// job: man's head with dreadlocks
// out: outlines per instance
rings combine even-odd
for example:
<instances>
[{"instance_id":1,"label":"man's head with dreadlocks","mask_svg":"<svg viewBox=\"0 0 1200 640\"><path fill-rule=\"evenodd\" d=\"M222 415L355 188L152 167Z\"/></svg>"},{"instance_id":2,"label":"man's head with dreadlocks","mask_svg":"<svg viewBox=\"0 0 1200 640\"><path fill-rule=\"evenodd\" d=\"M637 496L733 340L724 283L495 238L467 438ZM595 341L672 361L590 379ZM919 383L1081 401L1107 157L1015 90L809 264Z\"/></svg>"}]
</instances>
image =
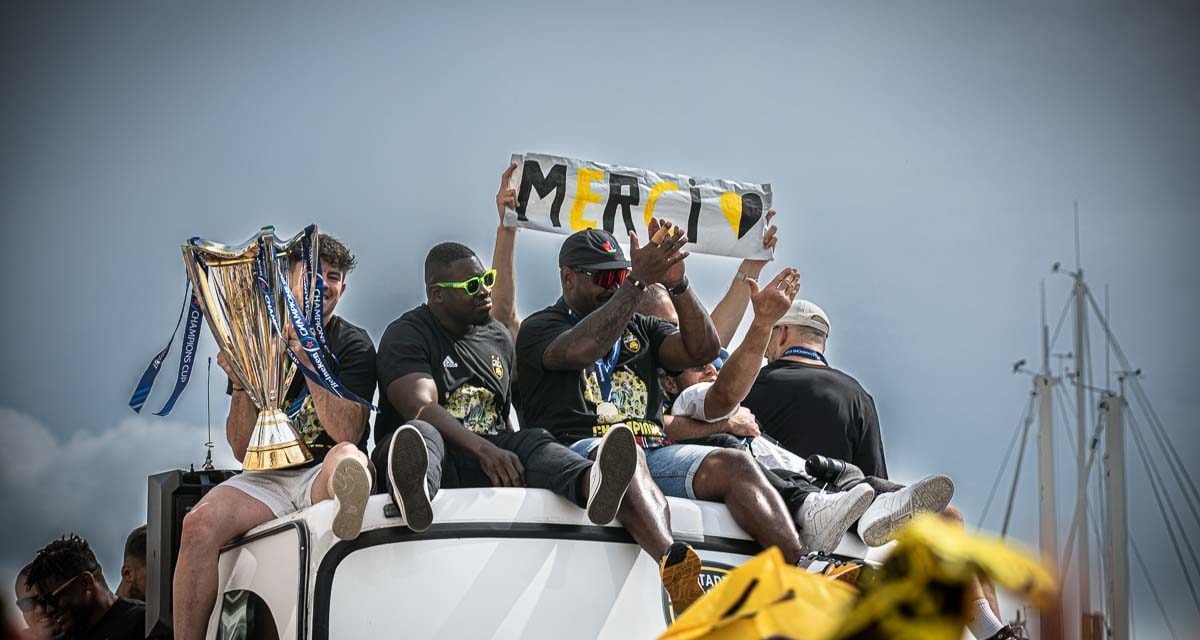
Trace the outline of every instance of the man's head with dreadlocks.
<instances>
[{"instance_id":1,"label":"man's head with dreadlocks","mask_svg":"<svg viewBox=\"0 0 1200 640\"><path fill-rule=\"evenodd\" d=\"M50 543L40 550L30 566L26 583L29 588L36 588L49 614L62 632L70 634L84 631L91 628L112 605L116 598L110 591L104 579L101 568L87 541L72 533Z\"/></svg>"}]
</instances>

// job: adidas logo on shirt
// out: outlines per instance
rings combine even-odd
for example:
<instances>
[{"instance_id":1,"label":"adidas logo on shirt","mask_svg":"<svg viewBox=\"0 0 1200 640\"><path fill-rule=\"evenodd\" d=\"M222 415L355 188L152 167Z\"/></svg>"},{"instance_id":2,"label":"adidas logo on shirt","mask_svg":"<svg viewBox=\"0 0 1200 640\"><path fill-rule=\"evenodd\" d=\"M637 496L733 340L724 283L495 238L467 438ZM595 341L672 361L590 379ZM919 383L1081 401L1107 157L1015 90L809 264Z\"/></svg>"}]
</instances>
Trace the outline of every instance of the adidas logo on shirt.
<instances>
[{"instance_id":1,"label":"adidas logo on shirt","mask_svg":"<svg viewBox=\"0 0 1200 640\"><path fill-rule=\"evenodd\" d=\"M442 364L444 368L455 368L459 366L448 354L443 361Z\"/></svg>"}]
</instances>

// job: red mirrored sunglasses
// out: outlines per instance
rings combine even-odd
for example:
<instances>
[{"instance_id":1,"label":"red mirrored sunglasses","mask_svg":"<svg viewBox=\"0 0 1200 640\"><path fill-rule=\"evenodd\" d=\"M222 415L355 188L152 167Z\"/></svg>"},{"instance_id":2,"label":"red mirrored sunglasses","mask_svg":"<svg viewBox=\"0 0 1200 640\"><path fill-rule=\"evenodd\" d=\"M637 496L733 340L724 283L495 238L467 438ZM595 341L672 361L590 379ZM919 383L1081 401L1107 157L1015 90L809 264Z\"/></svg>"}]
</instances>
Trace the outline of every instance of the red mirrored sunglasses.
<instances>
[{"instance_id":1,"label":"red mirrored sunglasses","mask_svg":"<svg viewBox=\"0 0 1200 640\"><path fill-rule=\"evenodd\" d=\"M625 280L629 272L627 268L596 270L581 268L574 268L576 272L592 277L593 281L596 285L606 289L613 289L620 286Z\"/></svg>"}]
</instances>

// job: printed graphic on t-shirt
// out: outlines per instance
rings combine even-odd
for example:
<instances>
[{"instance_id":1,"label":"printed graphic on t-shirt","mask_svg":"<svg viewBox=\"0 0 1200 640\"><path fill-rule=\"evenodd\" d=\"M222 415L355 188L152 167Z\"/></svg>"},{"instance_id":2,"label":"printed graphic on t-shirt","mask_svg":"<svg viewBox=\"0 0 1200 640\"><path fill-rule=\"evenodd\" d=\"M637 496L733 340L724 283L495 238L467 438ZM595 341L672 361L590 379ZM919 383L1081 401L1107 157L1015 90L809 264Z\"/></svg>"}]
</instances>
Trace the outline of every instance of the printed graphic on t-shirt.
<instances>
[{"instance_id":1,"label":"printed graphic on t-shirt","mask_svg":"<svg viewBox=\"0 0 1200 640\"><path fill-rule=\"evenodd\" d=\"M497 380L502 380L504 376L504 367L501 358L496 354L492 354L491 361L492 370Z\"/></svg>"},{"instance_id":2,"label":"printed graphic on t-shirt","mask_svg":"<svg viewBox=\"0 0 1200 640\"><path fill-rule=\"evenodd\" d=\"M448 412L473 432L482 435L496 435L500 431L501 417L497 405L497 400L494 393L484 388L472 385L463 385L451 393L446 400L445 407Z\"/></svg>"},{"instance_id":3,"label":"printed graphic on t-shirt","mask_svg":"<svg viewBox=\"0 0 1200 640\"><path fill-rule=\"evenodd\" d=\"M607 424L597 424L593 429L593 436L602 436L607 432L609 425L621 422L627 423L634 431L636 441L644 448L653 448L665 445L665 437L659 425L642 419L647 415L648 391L645 382L626 368L622 367L613 373L611 390L609 400L617 409L617 416ZM594 405L599 405L603 401L594 369L587 369L582 374L585 383L584 396L586 400Z\"/></svg>"},{"instance_id":4,"label":"printed graphic on t-shirt","mask_svg":"<svg viewBox=\"0 0 1200 640\"><path fill-rule=\"evenodd\" d=\"M312 445L314 441L323 431L313 403L312 395L305 395L298 410L291 416L293 424L302 438L306 445Z\"/></svg>"}]
</instances>

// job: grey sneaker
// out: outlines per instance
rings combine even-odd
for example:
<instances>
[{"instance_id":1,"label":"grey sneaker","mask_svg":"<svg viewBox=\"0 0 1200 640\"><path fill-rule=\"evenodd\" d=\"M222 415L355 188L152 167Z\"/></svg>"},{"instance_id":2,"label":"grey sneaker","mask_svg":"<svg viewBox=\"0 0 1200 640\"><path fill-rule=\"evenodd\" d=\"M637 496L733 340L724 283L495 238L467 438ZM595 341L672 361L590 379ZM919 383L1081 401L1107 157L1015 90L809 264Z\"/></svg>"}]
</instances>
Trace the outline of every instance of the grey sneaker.
<instances>
[{"instance_id":1,"label":"grey sneaker","mask_svg":"<svg viewBox=\"0 0 1200 640\"><path fill-rule=\"evenodd\" d=\"M366 467L357 460L348 457L340 459L334 470L331 479L332 492L337 502L337 510L332 523L332 531L337 538L344 540L353 540L360 534L366 506L371 488L371 476Z\"/></svg>"},{"instance_id":2,"label":"grey sneaker","mask_svg":"<svg viewBox=\"0 0 1200 640\"><path fill-rule=\"evenodd\" d=\"M933 475L925 478L897 492L880 494L859 521L858 531L864 542L869 546L876 547L890 541L901 527L912 519L915 514L923 512L939 512L946 508L954 494L954 483L949 477L942 475Z\"/></svg>"},{"instance_id":3,"label":"grey sneaker","mask_svg":"<svg viewBox=\"0 0 1200 640\"><path fill-rule=\"evenodd\" d=\"M595 461L589 471L589 494L586 507L590 521L598 525L609 524L615 517L623 497L637 467L637 445L631 429L622 423L610 428L601 440Z\"/></svg>"},{"instance_id":4,"label":"grey sneaker","mask_svg":"<svg viewBox=\"0 0 1200 640\"><path fill-rule=\"evenodd\" d=\"M796 514L796 521L799 526L801 540L810 551L823 552L831 552L837 547L843 535L858 518L868 509L875 497L873 488L865 484L860 484L845 492L835 493L812 493L806 498Z\"/></svg>"},{"instance_id":5,"label":"grey sneaker","mask_svg":"<svg viewBox=\"0 0 1200 640\"><path fill-rule=\"evenodd\" d=\"M388 451L388 484L390 496L410 529L415 532L426 531L432 524L433 514L426 481L428 458L425 441L419 430L410 425L403 425L393 434Z\"/></svg>"}]
</instances>

